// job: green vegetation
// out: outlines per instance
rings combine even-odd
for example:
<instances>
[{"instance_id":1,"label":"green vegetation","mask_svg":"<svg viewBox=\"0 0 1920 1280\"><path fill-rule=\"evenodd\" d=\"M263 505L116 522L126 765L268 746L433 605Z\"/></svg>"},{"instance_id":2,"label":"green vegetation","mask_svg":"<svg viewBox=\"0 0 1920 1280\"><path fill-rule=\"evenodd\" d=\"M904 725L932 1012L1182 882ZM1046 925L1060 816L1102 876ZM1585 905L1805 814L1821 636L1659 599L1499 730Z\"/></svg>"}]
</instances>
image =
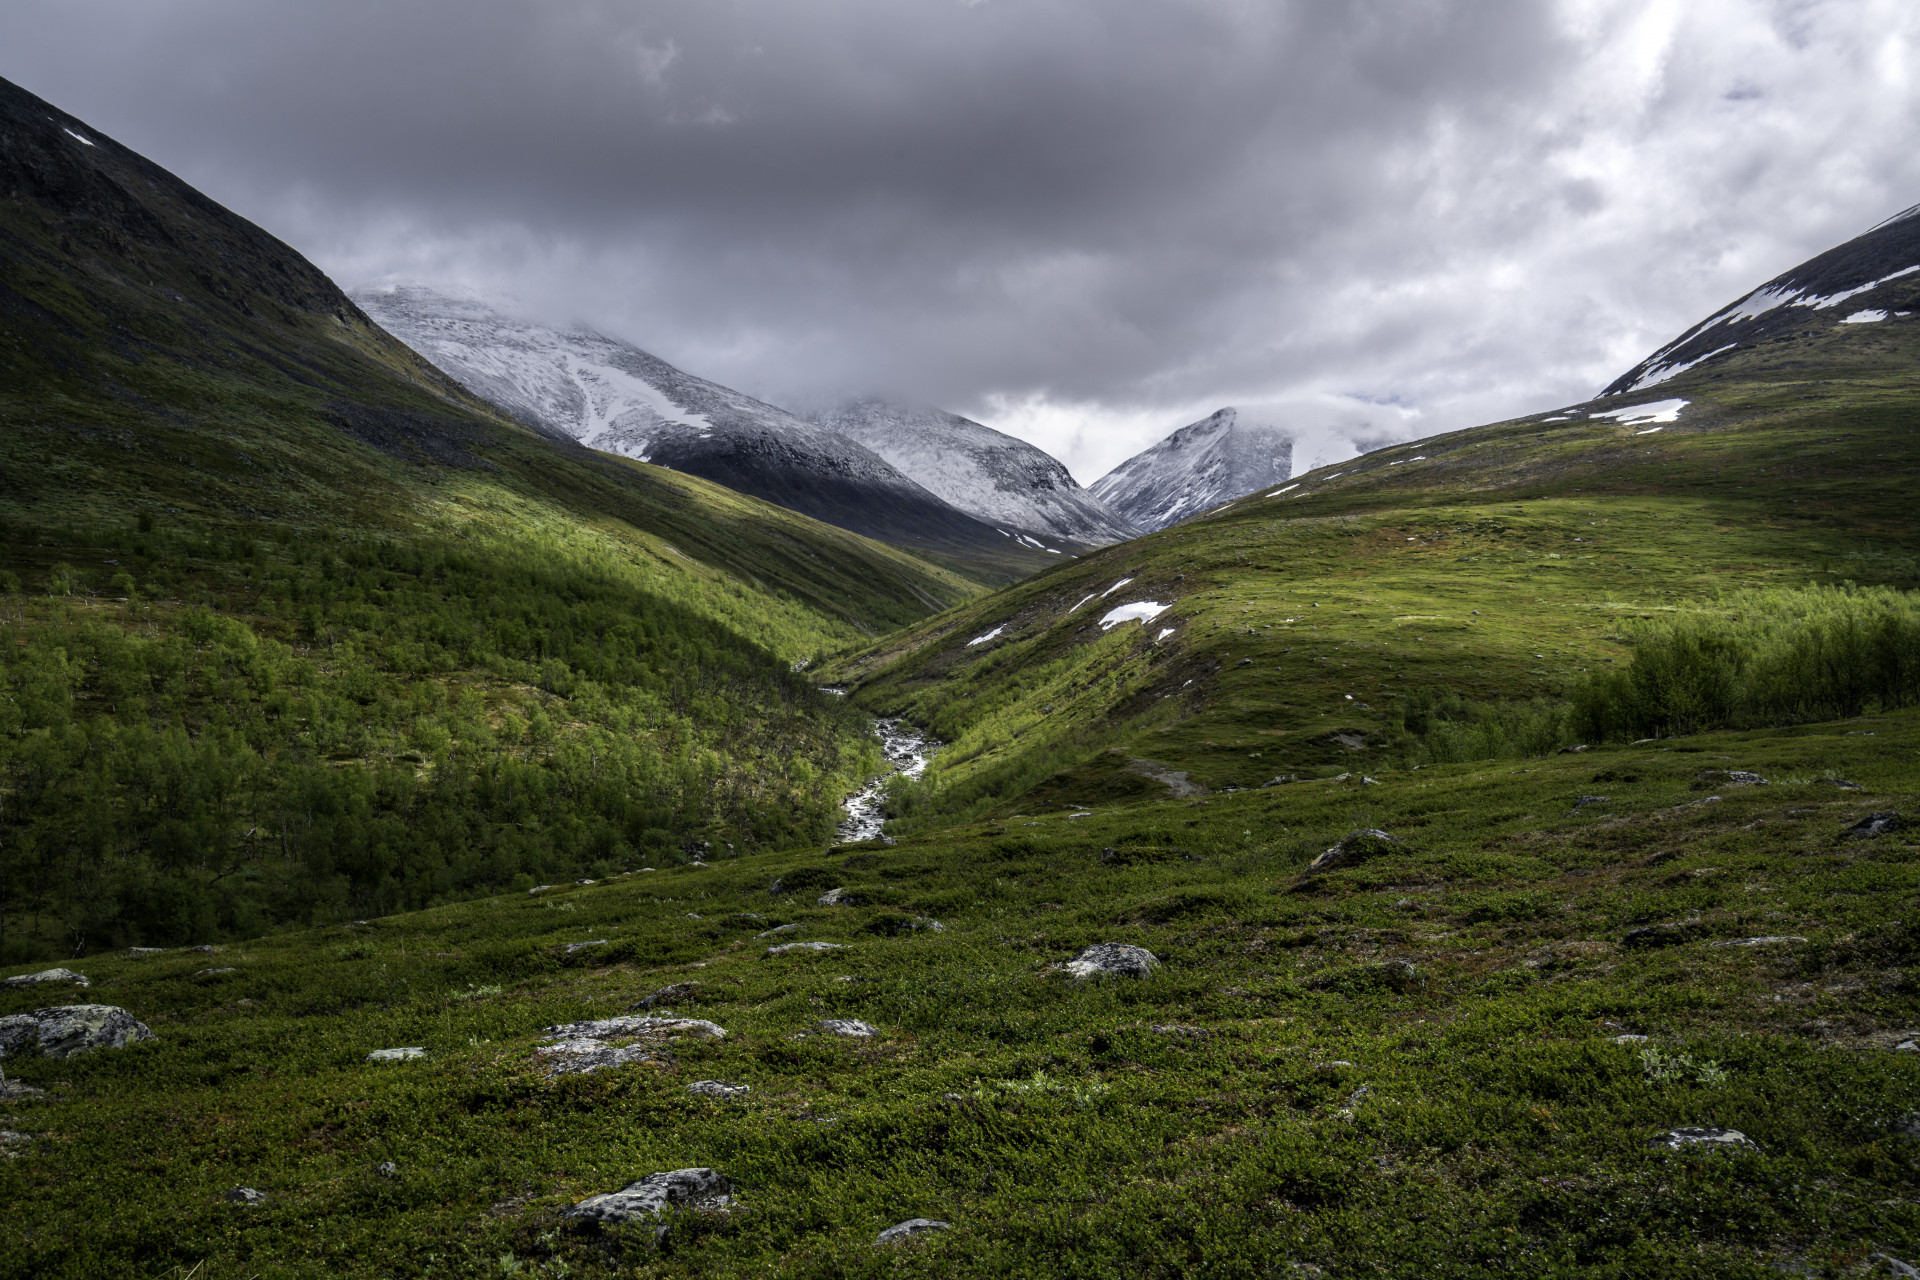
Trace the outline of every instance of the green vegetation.
<instances>
[{"instance_id":1,"label":"green vegetation","mask_svg":"<svg viewBox=\"0 0 1920 1280\"><path fill-rule=\"evenodd\" d=\"M49 1093L5 1108L5 1127L30 1136L0 1173L14 1222L0 1275L255 1276L1284 1276L1304 1274L1753 1277L1848 1274L1872 1252L1920 1253L1918 1055L1891 1048L1916 1027L1920 845L1911 832L1848 841L1845 828L1911 792L1920 712L1833 725L1715 734L1523 763L1435 766L1365 785L1357 778L960 827L883 846L765 855L227 945L215 953L87 957L88 992L0 991L5 1013L76 997L127 1007L154 1028L153 1043L71 1059L8 1058L8 1075ZM671 1010L719 1023L725 1039L671 1041L661 1062L548 1080L535 1049L544 1026L620 1014L657 989L690 982ZM739 1185L741 1210L597 1236L561 1224L567 1205L655 1171L715 1167ZM1166 966L1147 981L1075 983L1052 969L1097 940L1146 945ZM1347 831L1372 825L1397 834L1406 850L1313 878L1303 864ZM1757 1153L1664 1152L1647 1141L1693 1124L1738 1128ZM1753 769L1771 780L1702 805L1692 776L1704 767ZM875 1233L914 1215L952 1222L952 1231L881 1250ZM872 1041L825 1034L822 1018L862 1018L880 1030ZM846 951L768 956L768 945L793 938L843 943ZM426 1061L371 1065L366 1052L424 1045ZM702 1078L750 1085L734 1100L689 1095ZM1669 923L1658 947L1625 945L1628 929ZM865 906L815 906L826 886L849 888ZM221 1199L236 1184L267 1194L254 1208ZM937 917L944 933L900 930L911 915ZM1831 768L1865 789L1849 793L1817 780ZM774 878L810 888L771 896Z\"/></svg>"}]
</instances>

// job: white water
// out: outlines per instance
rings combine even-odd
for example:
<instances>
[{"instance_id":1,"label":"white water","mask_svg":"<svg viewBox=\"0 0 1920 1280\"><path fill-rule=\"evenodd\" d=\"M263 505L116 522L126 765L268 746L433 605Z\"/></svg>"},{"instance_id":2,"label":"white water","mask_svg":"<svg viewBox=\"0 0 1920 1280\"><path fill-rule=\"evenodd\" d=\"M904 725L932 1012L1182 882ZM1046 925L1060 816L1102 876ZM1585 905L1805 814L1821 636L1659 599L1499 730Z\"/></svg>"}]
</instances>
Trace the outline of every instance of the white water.
<instances>
[{"instance_id":1,"label":"white water","mask_svg":"<svg viewBox=\"0 0 1920 1280\"><path fill-rule=\"evenodd\" d=\"M882 718L875 721L874 728L892 770L909 778L919 778L924 772L930 757L942 745L900 719ZM883 821L882 802L889 773L874 780L844 801L847 818L838 828L837 837L840 842L856 842L874 839L881 835Z\"/></svg>"}]
</instances>

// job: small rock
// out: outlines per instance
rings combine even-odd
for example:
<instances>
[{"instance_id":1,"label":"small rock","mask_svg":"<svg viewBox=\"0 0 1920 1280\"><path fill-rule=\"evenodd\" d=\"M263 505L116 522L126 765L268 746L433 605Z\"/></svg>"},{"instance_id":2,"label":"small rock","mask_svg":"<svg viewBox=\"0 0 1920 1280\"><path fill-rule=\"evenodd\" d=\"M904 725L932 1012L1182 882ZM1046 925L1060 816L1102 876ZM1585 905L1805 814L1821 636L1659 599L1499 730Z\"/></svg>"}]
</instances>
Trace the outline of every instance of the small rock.
<instances>
[{"instance_id":1,"label":"small rock","mask_svg":"<svg viewBox=\"0 0 1920 1280\"><path fill-rule=\"evenodd\" d=\"M25 1084L15 1079L0 1077L0 1102L27 1101L45 1096L45 1091Z\"/></svg>"},{"instance_id":2,"label":"small rock","mask_svg":"<svg viewBox=\"0 0 1920 1280\"><path fill-rule=\"evenodd\" d=\"M139 947L130 947L129 952L130 958L138 959L165 953L163 948Z\"/></svg>"},{"instance_id":3,"label":"small rock","mask_svg":"<svg viewBox=\"0 0 1920 1280\"><path fill-rule=\"evenodd\" d=\"M1610 1041L1617 1045L1625 1045L1650 1041L1650 1036L1634 1033L1627 1033L1613 1036Z\"/></svg>"},{"instance_id":4,"label":"small rock","mask_svg":"<svg viewBox=\"0 0 1920 1280\"><path fill-rule=\"evenodd\" d=\"M1862 785L1844 779L1836 778L1823 778L1815 780L1814 785L1828 786L1843 790L1854 791L1862 791L1867 790Z\"/></svg>"},{"instance_id":5,"label":"small rock","mask_svg":"<svg viewBox=\"0 0 1920 1280\"><path fill-rule=\"evenodd\" d=\"M780 955L799 950L804 950L818 952L834 949L846 949L845 944L836 944L825 942L811 941L791 943L770 947L766 950L768 955Z\"/></svg>"},{"instance_id":6,"label":"small rock","mask_svg":"<svg viewBox=\"0 0 1920 1280\"><path fill-rule=\"evenodd\" d=\"M1725 770L1709 769L1697 773L1692 784L1695 788L1704 789L1721 786L1742 786L1769 785L1768 780L1757 773L1741 770Z\"/></svg>"},{"instance_id":7,"label":"small rock","mask_svg":"<svg viewBox=\"0 0 1920 1280\"><path fill-rule=\"evenodd\" d=\"M852 1019L826 1019L819 1022L819 1026L832 1034L860 1038L869 1038L878 1035L877 1029L862 1020Z\"/></svg>"},{"instance_id":8,"label":"small rock","mask_svg":"<svg viewBox=\"0 0 1920 1280\"><path fill-rule=\"evenodd\" d=\"M1754 946L1793 943L1804 943L1808 940L1804 937L1789 935L1774 935L1715 941L1709 945L1717 948Z\"/></svg>"},{"instance_id":9,"label":"small rock","mask_svg":"<svg viewBox=\"0 0 1920 1280\"><path fill-rule=\"evenodd\" d=\"M856 906L861 905L862 900L854 894L843 888L832 888L817 899L817 906Z\"/></svg>"},{"instance_id":10,"label":"small rock","mask_svg":"<svg viewBox=\"0 0 1920 1280\"><path fill-rule=\"evenodd\" d=\"M118 1048L155 1038L150 1029L119 1007L100 1005L78 1005L38 1009L24 1014L0 1017L0 1056L14 1054L37 1040L42 1056L59 1059L101 1048Z\"/></svg>"},{"instance_id":11,"label":"small rock","mask_svg":"<svg viewBox=\"0 0 1920 1280\"><path fill-rule=\"evenodd\" d=\"M1641 949L1674 945L1686 941L1691 931L1687 926L1663 923L1643 926L1628 930L1622 937L1622 946L1632 949Z\"/></svg>"},{"instance_id":12,"label":"small rock","mask_svg":"<svg viewBox=\"0 0 1920 1280\"><path fill-rule=\"evenodd\" d=\"M1610 797L1598 795L1586 795L1578 798L1573 805L1574 810L1596 804L1610 803Z\"/></svg>"},{"instance_id":13,"label":"small rock","mask_svg":"<svg viewBox=\"0 0 1920 1280\"><path fill-rule=\"evenodd\" d=\"M390 1180L398 1177L400 1170L396 1162L390 1161L384 1161L376 1166L374 1172L379 1176Z\"/></svg>"},{"instance_id":14,"label":"small rock","mask_svg":"<svg viewBox=\"0 0 1920 1280\"><path fill-rule=\"evenodd\" d=\"M759 922L764 921L766 917L757 913L745 912L734 913L734 918Z\"/></svg>"},{"instance_id":15,"label":"small rock","mask_svg":"<svg viewBox=\"0 0 1920 1280\"><path fill-rule=\"evenodd\" d=\"M696 913L689 912L684 914L683 918L694 920L703 920L704 917Z\"/></svg>"},{"instance_id":16,"label":"small rock","mask_svg":"<svg viewBox=\"0 0 1920 1280\"><path fill-rule=\"evenodd\" d=\"M800 931L801 925L797 923L788 923L764 931L755 935L756 939L762 939L767 937Z\"/></svg>"},{"instance_id":17,"label":"small rock","mask_svg":"<svg viewBox=\"0 0 1920 1280\"><path fill-rule=\"evenodd\" d=\"M0 1128L0 1157L13 1160L24 1154L24 1149L34 1141L34 1135Z\"/></svg>"},{"instance_id":18,"label":"small rock","mask_svg":"<svg viewBox=\"0 0 1920 1280\"><path fill-rule=\"evenodd\" d=\"M1903 1261L1883 1253L1873 1253L1867 1258L1870 1263L1876 1262L1881 1264L1881 1274L1900 1280L1920 1280L1920 1270Z\"/></svg>"},{"instance_id":19,"label":"small rock","mask_svg":"<svg viewBox=\"0 0 1920 1280\"><path fill-rule=\"evenodd\" d=\"M1869 815L1845 830L1843 836L1853 839L1871 838L1907 829L1908 823L1897 811L1887 811Z\"/></svg>"},{"instance_id":20,"label":"small rock","mask_svg":"<svg viewBox=\"0 0 1920 1280\"><path fill-rule=\"evenodd\" d=\"M687 1085L687 1091L696 1095L720 1098L728 1098L745 1095L750 1091L750 1086L733 1084L716 1080L702 1080Z\"/></svg>"},{"instance_id":21,"label":"small rock","mask_svg":"<svg viewBox=\"0 0 1920 1280\"><path fill-rule=\"evenodd\" d=\"M264 1204L267 1198L265 1194L258 1189L242 1186L237 1186L223 1196L226 1201L237 1204L250 1206Z\"/></svg>"},{"instance_id":22,"label":"small rock","mask_svg":"<svg viewBox=\"0 0 1920 1280\"><path fill-rule=\"evenodd\" d=\"M696 1019L622 1016L608 1019L585 1021L546 1027L543 1037L550 1042L536 1047L535 1052L546 1064L548 1077L579 1074L662 1060L654 1049L660 1042L681 1036L720 1039L727 1033L712 1021Z\"/></svg>"},{"instance_id":23,"label":"small rock","mask_svg":"<svg viewBox=\"0 0 1920 1280\"><path fill-rule=\"evenodd\" d=\"M215 952L216 948L208 943L190 947L182 949L188 951L198 953L211 954Z\"/></svg>"},{"instance_id":24,"label":"small rock","mask_svg":"<svg viewBox=\"0 0 1920 1280\"><path fill-rule=\"evenodd\" d=\"M1920 1140L1920 1111L1909 1112L1895 1124L1895 1131L1903 1136Z\"/></svg>"},{"instance_id":25,"label":"small rock","mask_svg":"<svg viewBox=\"0 0 1920 1280\"><path fill-rule=\"evenodd\" d=\"M664 1004L693 1000L702 984L696 981L689 981L660 988L631 1007L651 1009Z\"/></svg>"},{"instance_id":26,"label":"small rock","mask_svg":"<svg viewBox=\"0 0 1920 1280\"><path fill-rule=\"evenodd\" d=\"M582 879L578 879L575 883L583 886L596 884L597 880L584 878Z\"/></svg>"},{"instance_id":27,"label":"small rock","mask_svg":"<svg viewBox=\"0 0 1920 1280\"><path fill-rule=\"evenodd\" d=\"M1209 1039L1213 1033L1210 1029L1182 1024L1150 1024L1149 1030L1154 1033L1178 1039Z\"/></svg>"},{"instance_id":28,"label":"small rock","mask_svg":"<svg viewBox=\"0 0 1920 1280\"><path fill-rule=\"evenodd\" d=\"M54 968L35 973L19 975L7 978L2 985L9 987L18 987L51 982L68 982L83 988L90 986L89 979L75 972L64 968Z\"/></svg>"},{"instance_id":29,"label":"small rock","mask_svg":"<svg viewBox=\"0 0 1920 1280\"><path fill-rule=\"evenodd\" d=\"M876 1238L875 1244L896 1244L923 1233L950 1229L951 1224L943 1221L920 1218L914 1218L899 1223L882 1231Z\"/></svg>"},{"instance_id":30,"label":"small rock","mask_svg":"<svg viewBox=\"0 0 1920 1280\"><path fill-rule=\"evenodd\" d=\"M238 972L237 968L230 967L204 969L196 972L191 976L197 978L202 978Z\"/></svg>"},{"instance_id":31,"label":"small rock","mask_svg":"<svg viewBox=\"0 0 1920 1280\"><path fill-rule=\"evenodd\" d=\"M591 940L568 944L565 944L564 952L569 955L586 948L608 945L606 939Z\"/></svg>"},{"instance_id":32,"label":"small rock","mask_svg":"<svg viewBox=\"0 0 1920 1280\"><path fill-rule=\"evenodd\" d=\"M1647 1146L1674 1151L1696 1149L1700 1151L1759 1152L1758 1146L1738 1130L1711 1126L1677 1128L1648 1140Z\"/></svg>"},{"instance_id":33,"label":"small rock","mask_svg":"<svg viewBox=\"0 0 1920 1280\"><path fill-rule=\"evenodd\" d=\"M1099 943L1086 947L1064 967L1076 979L1119 977L1139 979L1147 978L1161 963L1148 949L1128 944Z\"/></svg>"},{"instance_id":34,"label":"small rock","mask_svg":"<svg viewBox=\"0 0 1920 1280\"><path fill-rule=\"evenodd\" d=\"M909 919L903 926L907 930L916 931L940 932L945 931L945 926L937 920L922 916L916 916Z\"/></svg>"},{"instance_id":35,"label":"small rock","mask_svg":"<svg viewBox=\"0 0 1920 1280\"><path fill-rule=\"evenodd\" d=\"M527 892L530 896L559 887L552 884L541 884L530 888Z\"/></svg>"},{"instance_id":36,"label":"small rock","mask_svg":"<svg viewBox=\"0 0 1920 1280\"><path fill-rule=\"evenodd\" d=\"M614 1225L658 1215L668 1207L713 1211L723 1210L734 1202L734 1188L729 1179L710 1168L698 1167L653 1174L618 1191L589 1197L562 1213L562 1219L595 1225Z\"/></svg>"},{"instance_id":37,"label":"small rock","mask_svg":"<svg viewBox=\"0 0 1920 1280\"><path fill-rule=\"evenodd\" d=\"M1262 784L1262 788L1266 788L1293 783L1298 780L1297 775L1291 774L1276 775L1275 777Z\"/></svg>"},{"instance_id":38,"label":"small rock","mask_svg":"<svg viewBox=\"0 0 1920 1280\"><path fill-rule=\"evenodd\" d=\"M1378 855L1408 852L1407 847L1402 841L1379 829L1366 829L1348 834L1338 843L1313 859L1306 868L1309 873L1323 872L1359 864Z\"/></svg>"},{"instance_id":39,"label":"small rock","mask_svg":"<svg viewBox=\"0 0 1920 1280\"><path fill-rule=\"evenodd\" d=\"M364 1060L370 1062L404 1061L425 1059L428 1055L425 1047L411 1046L376 1050L369 1052Z\"/></svg>"},{"instance_id":40,"label":"small rock","mask_svg":"<svg viewBox=\"0 0 1920 1280\"><path fill-rule=\"evenodd\" d=\"M1920 1052L1920 1040L1908 1039L1894 1045L1893 1050L1897 1052Z\"/></svg>"},{"instance_id":41,"label":"small rock","mask_svg":"<svg viewBox=\"0 0 1920 1280\"><path fill-rule=\"evenodd\" d=\"M1590 748L1585 744L1573 744L1559 749L1559 753L1564 754L1568 754L1585 752Z\"/></svg>"}]
</instances>

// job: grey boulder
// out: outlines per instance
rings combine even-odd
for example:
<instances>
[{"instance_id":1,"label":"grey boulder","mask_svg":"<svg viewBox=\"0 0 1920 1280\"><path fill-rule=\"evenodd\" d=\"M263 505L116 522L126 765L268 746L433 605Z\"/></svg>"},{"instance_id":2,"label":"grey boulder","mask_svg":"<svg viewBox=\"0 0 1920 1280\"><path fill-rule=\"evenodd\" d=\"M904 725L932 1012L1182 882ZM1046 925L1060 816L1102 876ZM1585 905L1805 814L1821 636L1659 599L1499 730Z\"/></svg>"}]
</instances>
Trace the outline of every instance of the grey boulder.
<instances>
[{"instance_id":1,"label":"grey boulder","mask_svg":"<svg viewBox=\"0 0 1920 1280\"><path fill-rule=\"evenodd\" d=\"M1377 856L1407 852L1407 846L1397 838L1380 829L1363 829L1349 834L1311 861L1306 869L1310 873L1319 873L1357 865Z\"/></svg>"},{"instance_id":2,"label":"grey boulder","mask_svg":"<svg viewBox=\"0 0 1920 1280\"><path fill-rule=\"evenodd\" d=\"M715 1023L699 1019L641 1016L622 1017L557 1025L546 1028L545 1035L549 1043L537 1047L535 1053L546 1063L548 1076L583 1073L660 1060L654 1049L662 1042L683 1036L722 1039L727 1033Z\"/></svg>"},{"instance_id":3,"label":"grey boulder","mask_svg":"<svg viewBox=\"0 0 1920 1280\"><path fill-rule=\"evenodd\" d=\"M1148 949L1128 944L1100 943L1086 947L1064 967L1076 979L1119 977L1139 979L1148 977L1161 963Z\"/></svg>"},{"instance_id":4,"label":"grey boulder","mask_svg":"<svg viewBox=\"0 0 1920 1280\"><path fill-rule=\"evenodd\" d=\"M256 1188L237 1186L225 1194L224 1199L229 1202L242 1205L259 1205L265 1203L267 1196Z\"/></svg>"},{"instance_id":5,"label":"grey boulder","mask_svg":"<svg viewBox=\"0 0 1920 1280\"><path fill-rule=\"evenodd\" d=\"M893 1244L901 1242L923 1233L950 1229L950 1224L943 1221L920 1218L912 1218L881 1231L876 1239L876 1244Z\"/></svg>"},{"instance_id":6,"label":"grey boulder","mask_svg":"<svg viewBox=\"0 0 1920 1280\"><path fill-rule=\"evenodd\" d=\"M366 1055L365 1062L385 1062L419 1060L427 1057L427 1049L418 1046L373 1050Z\"/></svg>"},{"instance_id":7,"label":"grey boulder","mask_svg":"<svg viewBox=\"0 0 1920 1280\"><path fill-rule=\"evenodd\" d=\"M1768 780L1755 772L1740 770L1723 770L1711 769L1699 772L1692 781L1695 787L1706 789L1727 786L1760 786L1769 785Z\"/></svg>"},{"instance_id":8,"label":"grey boulder","mask_svg":"<svg viewBox=\"0 0 1920 1280\"><path fill-rule=\"evenodd\" d=\"M1738 1130L1714 1126L1679 1127L1649 1139L1647 1145L1657 1149L1695 1153L1713 1152L1758 1153L1759 1146Z\"/></svg>"},{"instance_id":9,"label":"grey boulder","mask_svg":"<svg viewBox=\"0 0 1920 1280\"><path fill-rule=\"evenodd\" d=\"M724 1209L733 1203L735 1189L729 1179L710 1168L696 1167L653 1174L618 1191L596 1195L580 1202L562 1214L563 1219L601 1226L622 1224L636 1219L656 1216L669 1207L712 1211Z\"/></svg>"},{"instance_id":10,"label":"grey boulder","mask_svg":"<svg viewBox=\"0 0 1920 1280\"><path fill-rule=\"evenodd\" d=\"M855 906L862 905L863 900L853 893L843 888L832 888L817 899L817 906Z\"/></svg>"},{"instance_id":11,"label":"grey boulder","mask_svg":"<svg viewBox=\"0 0 1920 1280\"><path fill-rule=\"evenodd\" d=\"M0 1056L15 1054L37 1041L42 1056L59 1059L102 1048L119 1048L155 1038L150 1029L119 1007L101 1005L77 1005L38 1009L24 1014L0 1017Z\"/></svg>"},{"instance_id":12,"label":"grey boulder","mask_svg":"<svg viewBox=\"0 0 1920 1280\"><path fill-rule=\"evenodd\" d=\"M686 1086L688 1092L696 1095L720 1098L728 1098L745 1095L750 1092L750 1086L733 1084L717 1080L701 1080Z\"/></svg>"},{"instance_id":13,"label":"grey boulder","mask_svg":"<svg viewBox=\"0 0 1920 1280\"><path fill-rule=\"evenodd\" d=\"M877 1029L862 1020L854 1019L828 1019L820 1021L818 1025L830 1033L843 1036L862 1038L872 1037L878 1034Z\"/></svg>"},{"instance_id":14,"label":"grey boulder","mask_svg":"<svg viewBox=\"0 0 1920 1280\"><path fill-rule=\"evenodd\" d=\"M73 971L63 968L54 968L35 973L19 975L7 978L2 985L9 987L22 987L41 983L58 982L71 983L83 988L90 986L88 978Z\"/></svg>"}]
</instances>

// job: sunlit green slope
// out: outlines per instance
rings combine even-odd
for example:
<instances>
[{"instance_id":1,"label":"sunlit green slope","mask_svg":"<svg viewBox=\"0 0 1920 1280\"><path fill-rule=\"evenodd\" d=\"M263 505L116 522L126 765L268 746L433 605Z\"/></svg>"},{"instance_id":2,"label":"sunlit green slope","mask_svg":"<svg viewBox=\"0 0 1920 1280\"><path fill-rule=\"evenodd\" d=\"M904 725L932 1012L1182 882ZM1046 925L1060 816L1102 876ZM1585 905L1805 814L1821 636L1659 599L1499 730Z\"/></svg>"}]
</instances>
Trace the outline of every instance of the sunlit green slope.
<instances>
[{"instance_id":1,"label":"sunlit green slope","mask_svg":"<svg viewBox=\"0 0 1920 1280\"><path fill-rule=\"evenodd\" d=\"M246 935L293 921L344 919L519 883L616 871L643 855L659 861L826 838L842 795L875 766L861 715L816 694L794 665L970 598L980 587L949 569L694 478L590 452L499 417L376 327L300 255L72 117L0 81L0 955L82 954L107 946Z\"/></svg>"},{"instance_id":2,"label":"sunlit green slope","mask_svg":"<svg viewBox=\"0 0 1920 1280\"><path fill-rule=\"evenodd\" d=\"M1911 587L1920 581L1920 535L1908 490L1920 464L1920 320L1869 326L1832 324L1643 391L1369 454L1134 542L1103 551L907 629L847 658L830 674L858 683L862 703L922 720L955 746L940 757L919 800L950 814L1166 795L1171 772L1209 789L1253 785L1299 770L1367 771L1416 762L1407 714L1448 695L1494 703L1559 697L1587 676L1629 659L1632 624L1697 611L1731 589L1850 582ZM1100 624L1111 607L1139 601L1170 606L1150 623ZM1660 400L1686 400L1675 420L1619 412Z\"/></svg>"}]
</instances>

